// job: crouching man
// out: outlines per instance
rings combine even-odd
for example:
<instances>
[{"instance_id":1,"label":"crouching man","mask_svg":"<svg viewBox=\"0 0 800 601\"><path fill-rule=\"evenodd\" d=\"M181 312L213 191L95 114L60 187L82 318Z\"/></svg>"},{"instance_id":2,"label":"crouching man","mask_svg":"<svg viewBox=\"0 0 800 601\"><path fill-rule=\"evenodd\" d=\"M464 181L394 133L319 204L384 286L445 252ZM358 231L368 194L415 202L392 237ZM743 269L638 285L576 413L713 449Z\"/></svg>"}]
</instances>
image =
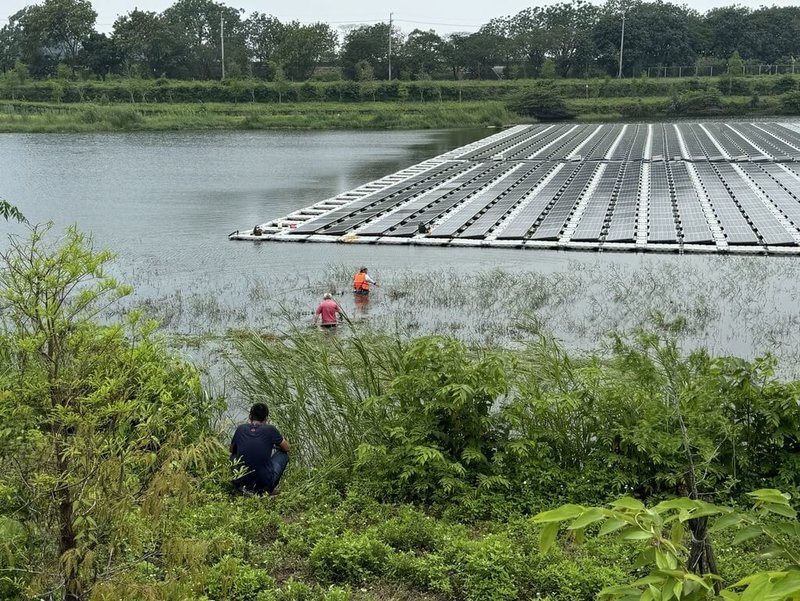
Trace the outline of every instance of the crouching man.
<instances>
[{"instance_id":1,"label":"crouching man","mask_svg":"<svg viewBox=\"0 0 800 601\"><path fill-rule=\"evenodd\" d=\"M260 494L273 494L288 463L289 444L274 425L266 423L269 414L268 407L262 403L256 403L251 407L248 422L237 427L232 439L230 450L232 460L236 468L243 468L248 471L232 482L236 488L243 491L250 491Z\"/></svg>"}]
</instances>

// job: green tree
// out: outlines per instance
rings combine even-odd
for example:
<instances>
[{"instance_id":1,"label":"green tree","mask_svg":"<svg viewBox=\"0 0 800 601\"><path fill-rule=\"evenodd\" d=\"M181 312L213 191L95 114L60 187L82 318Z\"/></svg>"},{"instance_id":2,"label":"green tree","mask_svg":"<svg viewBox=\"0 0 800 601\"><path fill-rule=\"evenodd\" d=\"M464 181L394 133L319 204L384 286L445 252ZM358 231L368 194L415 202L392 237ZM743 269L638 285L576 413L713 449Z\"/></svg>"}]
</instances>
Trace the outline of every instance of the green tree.
<instances>
[{"instance_id":1,"label":"green tree","mask_svg":"<svg viewBox=\"0 0 800 601\"><path fill-rule=\"evenodd\" d=\"M552 59L548 58L543 62L539 73L539 77L543 79L555 79L557 75L556 67L555 63Z\"/></svg>"},{"instance_id":2,"label":"green tree","mask_svg":"<svg viewBox=\"0 0 800 601\"><path fill-rule=\"evenodd\" d=\"M195 477L224 455L208 427L214 408L202 393L196 370L169 357L153 333L154 326L132 313L124 324L97 324L104 311L130 290L106 274L105 266L111 256L107 251L96 252L87 238L71 228L57 244L47 242L51 229L32 228L29 242L12 236L6 251L0 255L0 306L2 313L0 411L4 417L0 438L0 481L4 492L3 516L19 526L20 535L17 565L29 577L26 586L29 596L40 597L56 594L70 601L85 600L94 584L111 576L118 567L145 554L154 537L181 508Z\"/></svg>"},{"instance_id":3,"label":"green tree","mask_svg":"<svg viewBox=\"0 0 800 601\"><path fill-rule=\"evenodd\" d=\"M245 33L240 11L212 0L178 0L161 14L175 36L181 56L180 74L186 78L209 79L221 77L221 50L220 33L221 21L224 21L225 55L227 61L238 63L242 71L246 70L247 53L245 43Z\"/></svg>"},{"instance_id":4,"label":"green tree","mask_svg":"<svg viewBox=\"0 0 800 601\"><path fill-rule=\"evenodd\" d=\"M376 79L388 79L388 51L390 28L388 23L376 23L378 24L361 26L351 30L345 36L340 55L340 59L344 75L349 79L357 79L356 65L361 61L367 61L372 65ZM393 78L400 72L403 49L403 41L398 31L393 27L391 31L392 41L392 60Z\"/></svg>"},{"instance_id":5,"label":"green tree","mask_svg":"<svg viewBox=\"0 0 800 601\"><path fill-rule=\"evenodd\" d=\"M104 80L110 74L114 72L118 72L122 63L121 53L115 40L109 37L105 34L91 33L83 44L79 59L80 64L90 70L97 76Z\"/></svg>"},{"instance_id":6,"label":"green tree","mask_svg":"<svg viewBox=\"0 0 800 601\"><path fill-rule=\"evenodd\" d=\"M572 1L548 6L542 15L548 54L553 57L558 74L563 77L574 77L584 75L592 64L595 53L594 41L592 34L597 21L598 8L583 0L570 0Z\"/></svg>"},{"instance_id":7,"label":"green tree","mask_svg":"<svg viewBox=\"0 0 800 601\"><path fill-rule=\"evenodd\" d=\"M181 54L180 39L177 33L165 19L153 12L135 10L116 19L113 28L113 40L119 51L123 70L126 75L133 73L146 74L153 77L165 74L173 77L179 75L179 66L184 59Z\"/></svg>"},{"instance_id":8,"label":"green tree","mask_svg":"<svg viewBox=\"0 0 800 601\"><path fill-rule=\"evenodd\" d=\"M704 15L704 24L707 32L703 49L705 54L719 58L732 56L735 51L749 59L752 55L750 41L752 37L751 29L752 25L751 21L752 9L739 5L714 8ZM734 73L740 75L741 71Z\"/></svg>"},{"instance_id":9,"label":"green tree","mask_svg":"<svg viewBox=\"0 0 800 601\"><path fill-rule=\"evenodd\" d=\"M420 74L434 74L440 72L445 66L443 52L444 40L432 30L424 31L416 28L408 36L404 48L404 63L416 79L423 79Z\"/></svg>"}]
</instances>

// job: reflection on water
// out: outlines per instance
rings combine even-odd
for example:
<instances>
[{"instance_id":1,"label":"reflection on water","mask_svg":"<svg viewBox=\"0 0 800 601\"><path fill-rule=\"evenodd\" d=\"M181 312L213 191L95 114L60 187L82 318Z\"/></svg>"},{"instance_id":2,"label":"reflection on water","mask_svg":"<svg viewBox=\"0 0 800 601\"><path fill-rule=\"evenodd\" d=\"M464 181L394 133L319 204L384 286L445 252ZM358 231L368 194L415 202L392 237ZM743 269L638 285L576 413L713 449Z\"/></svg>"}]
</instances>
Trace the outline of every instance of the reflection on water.
<instances>
[{"instance_id":1,"label":"reflection on water","mask_svg":"<svg viewBox=\"0 0 800 601\"><path fill-rule=\"evenodd\" d=\"M583 347L596 346L610 329L638 327L653 310L688 317L690 345L706 345L715 352L748 355L770 352L783 356L789 369L796 367L800 266L796 258L650 255L464 248L228 242L227 233L278 217L492 133L488 130L407 132L231 132L0 136L0 196L14 202L34 223L54 219L59 228L73 222L94 234L97 244L117 251L119 275L137 287L130 304L148 307L171 331L188 334L217 333L243 328L284 331L291 323L307 324L322 293L332 291L353 321L408 334L435 332L454 334L470 341L512 343L534 325L544 327L569 344ZM353 272L366 261L382 285L369 299L354 298L350 290ZM0 222L6 231L20 228Z\"/></svg>"}]
</instances>

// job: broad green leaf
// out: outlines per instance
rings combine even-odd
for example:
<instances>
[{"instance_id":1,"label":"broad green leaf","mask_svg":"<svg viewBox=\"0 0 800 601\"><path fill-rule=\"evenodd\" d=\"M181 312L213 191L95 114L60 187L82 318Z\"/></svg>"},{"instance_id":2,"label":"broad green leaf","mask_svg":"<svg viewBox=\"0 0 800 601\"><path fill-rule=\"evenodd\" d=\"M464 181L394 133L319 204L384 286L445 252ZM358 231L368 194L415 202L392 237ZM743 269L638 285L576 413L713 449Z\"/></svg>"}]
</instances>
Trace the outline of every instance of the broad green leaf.
<instances>
[{"instance_id":1,"label":"broad green leaf","mask_svg":"<svg viewBox=\"0 0 800 601\"><path fill-rule=\"evenodd\" d=\"M532 521L536 523L558 522L572 519L577 517L586 511L586 508L578 505L570 504L566 504L556 509L542 512L533 517Z\"/></svg>"},{"instance_id":2,"label":"broad green leaf","mask_svg":"<svg viewBox=\"0 0 800 601\"><path fill-rule=\"evenodd\" d=\"M673 545L677 546L681 545L685 535L685 529L683 525L680 521L677 521L672 524L670 535L670 540Z\"/></svg>"},{"instance_id":3,"label":"broad green leaf","mask_svg":"<svg viewBox=\"0 0 800 601\"><path fill-rule=\"evenodd\" d=\"M630 524L630 523L622 519L614 518L608 520L601 526L598 536L606 535L616 531Z\"/></svg>"},{"instance_id":4,"label":"broad green leaf","mask_svg":"<svg viewBox=\"0 0 800 601\"><path fill-rule=\"evenodd\" d=\"M673 555L661 549L657 548L655 552L656 564L659 569L663 571L666 570L676 570L678 565L678 559Z\"/></svg>"},{"instance_id":5,"label":"broad green leaf","mask_svg":"<svg viewBox=\"0 0 800 601\"><path fill-rule=\"evenodd\" d=\"M756 526L749 526L736 533L738 534L734 537L733 544L737 545L757 537L761 535L763 531L760 527Z\"/></svg>"},{"instance_id":6,"label":"broad green leaf","mask_svg":"<svg viewBox=\"0 0 800 601\"><path fill-rule=\"evenodd\" d=\"M697 502L691 499L684 497L680 498L672 499L666 501L662 501L653 507L653 511L660 513L666 510L674 509L691 510L697 508Z\"/></svg>"},{"instance_id":7,"label":"broad green leaf","mask_svg":"<svg viewBox=\"0 0 800 601\"><path fill-rule=\"evenodd\" d=\"M723 516L716 520L710 528L709 531L714 532L720 531L735 525L737 525L742 522L744 518L738 513L734 512Z\"/></svg>"},{"instance_id":8,"label":"broad green leaf","mask_svg":"<svg viewBox=\"0 0 800 601\"><path fill-rule=\"evenodd\" d=\"M572 530L581 529L593 523L603 520L606 516L605 511L600 508L592 508L582 514L569 525L568 529Z\"/></svg>"},{"instance_id":9,"label":"broad green leaf","mask_svg":"<svg viewBox=\"0 0 800 601\"><path fill-rule=\"evenodd\" d=\"M559 529L559 522L548 522L542 529L540 536L539 548L541 553L545 553L550 549L554 542Z\"/></svg>"},{"instance_id":10,"label":"broad green leaf","mask_svg":"<svg viewBox=\"0 0 800 601\"><path fill-rule=\"evenodd\" d=\"M790 571L783 576L772 580L772 589L770 593L771 597L777 600L783 599L790 596L795 596L800 594L800 571Z\"/></svg>"},{"instance_id":11,"label":"broad green leaf","mask_svg":"<svg viewBox=\"0 0 800 601\"><path fill-rule=\"evenodd\" d=\"M766 573L758 575L762 577L753 580L742 593L740 597L740 601L764 601L771 591L772 586L768 575Z\"/></svg>"},{"instance_id":12,"label":"broad green leaf","mask_svg":"<svg viewBox=\"0 0 800 601\"><path fill-rule=\"evenodd\" d=\"M651 532L643 530L639 527L633 526L634 527L629 527L623 530L620 535L623 540L644 540L652 538L654 536Z\"/></svg>"},{"instance_id":13,"label":"broad green leaf","mask_svg":"<svg viewBox=\"0 0 800 601\"><path fill-rule=\"evenodd\" d=\"M771 503L767 503L763 506L768 512L792 519L796 518L797 514L795 510L791 506L780 504Z\"/></svg>"},{"instance_id":14,"label":"broad green leaf","mask_svg":"<svg viewBox=\"0 0 800 601\"><path fill-rule=\"evenodd\" d=\"M645 508L644 504L640 501L631 497L621 497L610 504L615 509L623 508L637 511L642 510Z\"/></svg>"}]
</instances>

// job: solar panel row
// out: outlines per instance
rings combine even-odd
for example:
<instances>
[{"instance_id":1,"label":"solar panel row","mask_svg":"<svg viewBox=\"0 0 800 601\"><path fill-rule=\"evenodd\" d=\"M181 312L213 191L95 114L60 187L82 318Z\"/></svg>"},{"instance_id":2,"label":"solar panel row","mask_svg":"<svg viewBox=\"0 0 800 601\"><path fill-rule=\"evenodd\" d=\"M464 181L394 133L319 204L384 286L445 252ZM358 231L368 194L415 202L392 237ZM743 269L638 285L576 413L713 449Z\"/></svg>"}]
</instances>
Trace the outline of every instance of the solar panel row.
<instances>
[{"instance_id":1,"label":"solar panel row","mask_svg":"<svg viewBox=\"0 0 800 601\"><path fill-rule=\"evenodd\" d=\"M597 164L582 163L570 183L547 210L543 217L530 236L534 240L551 240L558 239L572 211L597 168Z\"/></svg>"},{"instance_id":2,"label":"solar panel row","mask_svg":"<svg viewBox=\"0 0 800 601\"><path fill-rule=\"evenodd\" d=\"M394 210L379 217L366 226L358 230L359 236L381 235L392 228L399 225L421 211L446 199L456 199L473 191L479 179L487 174L492 174L501 169L502 163L487 163L473 164L473 168L450 180L445 184L417 197Z\"/></svg>"},{"instance_id":3,"label":"solar panel row","mask_svg":"<svg viewBox=\"0 0 800 601\"><path fill-rule=\"evenodd\" d=\"M301 234L313 233L355 213L369 208L404 191L409 191L413 190L409 196L415 194L422 190L431 188L445 180L454 172L465 169L463 164L447 162L435 166L423 172L369 194L360 199L311 220L297 227L292 233ZM399 202L405 200L408 196L404 196Z\"/></svg>"},{"instance_id":4,"label":"solar panel row","mask_svg":"<svg viewBox=\"0 0 800 601\"><path fill-rule=\"evenodd\" d=\"M612 207L611 220L604 239L610 242L633 242L635 238L638 206L640 199L640 193L641 163L629 163L623 165L624 171L618 193Z\"/></svg>"},{"instance_id":5,"label":"solar panel row","mask_svg":"<svg viewBox=\"0 0 800 601\"><path fill-rule=\"evenodd\" d=\"M598 240L606 223L607 215L622 167L622 164L609 164L591 194L591 199L571 237L572 240Z\"/></svg>"},{"instance_id":6,"label":"solar panel row","mask_svg":"<svg viewBox=\"0 0 800 601\"><path fill-rule=\"evenodd\" d=\"M527 173L524 178L520 179L515 187L508 191L505 195L501 197L463 231L457 236L461 238L484 238L526 195L554 169L554 164L546 163L538 166L532 171Z\"/></svg>"},{"instance_id":7,"label":"solar panel row","mask_svg":"<svg viewBox=\"0 0 800 601\"><path fill-rule=\"evenodd\" d=\"M800 166L800 129L773 123L711 123L578 125L574 124L534 125L475 149L456 160L446 161L374 191L365 186L363 196L301 223L288 234L324 234L336 237L354 231L361 236L415 236L421 224L430 228L428 235L434 238L565 241L646 242L650 244L714 244L722 238L730 245L800 246Z\"/></svg>"},{"instance_id":8,"label":"solar panel row","mask_svg":"<svg viewBox=\"0 0 800 601\"><path fill-rule=\"evenodd\" d=\"M391 235L398 236L410 236L417 233L420 224L427 226L439 218L445 213L509 170L512 165L505 163L500 163L483 173L470 183L458 191L444 198L439 202L416 214L412 215L405 221L391 231Z\"/></svg>"}]
</instances>

